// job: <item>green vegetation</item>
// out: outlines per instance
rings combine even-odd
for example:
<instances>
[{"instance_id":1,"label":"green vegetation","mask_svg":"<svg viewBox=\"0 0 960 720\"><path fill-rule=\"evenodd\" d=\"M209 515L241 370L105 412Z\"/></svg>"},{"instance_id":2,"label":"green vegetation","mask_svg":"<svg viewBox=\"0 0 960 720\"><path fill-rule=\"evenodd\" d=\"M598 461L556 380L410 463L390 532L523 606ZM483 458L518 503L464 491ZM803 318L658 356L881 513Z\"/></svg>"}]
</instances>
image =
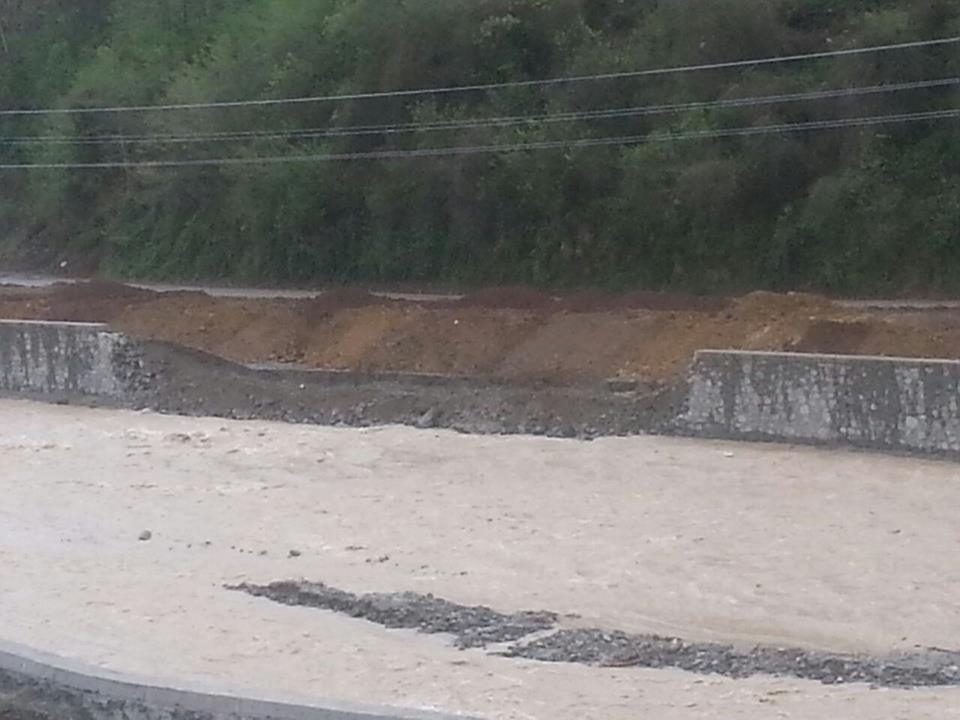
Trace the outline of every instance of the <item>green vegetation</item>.
<instances>
[{"instance_id":1,"label":"green vegetation","mask_svg":"<svg viewBox=\"0 0 960 720\"><path fill-rule=\"evenodd\" d=\"M755 288L872 292L931 291L960 289L960 121L953 119L891 126L455 157L212 167L0 171L0 231L7 256L47 265L63 257L83 260L113 275L162 278L225 278L261 282L380 281L518 283L716 290ZM0 0L0 108L80 107L274 98L500 82L726 61L960 35L960 4L953 0L83 0ZM411 123L579 111L798 92L960 76L960 45L951 45L779 65L466 93L286 105L133 113L0 117L0 136L173 135ZM128 162L137 160L268 156L527 143L572 138L666 134L960 107L957 85L909 92L564 123L544 122L424 132L313 138L248 138L220 143L0 144L1 162Z\"/></svg>"}]
</instances>

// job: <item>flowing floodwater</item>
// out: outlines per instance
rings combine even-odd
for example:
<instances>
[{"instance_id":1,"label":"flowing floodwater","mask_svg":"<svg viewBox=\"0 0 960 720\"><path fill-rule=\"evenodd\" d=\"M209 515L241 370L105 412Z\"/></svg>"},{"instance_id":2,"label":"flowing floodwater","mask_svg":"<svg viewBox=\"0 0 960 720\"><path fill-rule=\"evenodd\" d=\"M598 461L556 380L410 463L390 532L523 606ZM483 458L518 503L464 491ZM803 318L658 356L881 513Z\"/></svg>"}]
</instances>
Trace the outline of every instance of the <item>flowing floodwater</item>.
<instances>
[{"instance_id":1,"label":"flowing floodwater","mask_svg":"<svg viewBox=\"0 0 960 720\"><path fill-rule=\"evenodd\" d=\"M392 628L340 612L282 604L227 588L303 578L358 596L434 596L459 608L489 607L501 614L548 611L566 643L589 640L591 628L675 637L702 647L724 644L878 656L935 653L960 647L960 531L954 517L960 498L956 464L845 452L645 437L584 442L525 437L482 437L394 427L360 430L175 417L2 401L0 405L0 639L172 683L179 679L277 693L460 711L484 717L632 720L637 717L946 718L960 716L960 688L874 689L863 681L834 685L788 677L730 678L673 668L605 667L504 657L502 645L459 650L445 637Z\"/></svg>"}]
</instances>

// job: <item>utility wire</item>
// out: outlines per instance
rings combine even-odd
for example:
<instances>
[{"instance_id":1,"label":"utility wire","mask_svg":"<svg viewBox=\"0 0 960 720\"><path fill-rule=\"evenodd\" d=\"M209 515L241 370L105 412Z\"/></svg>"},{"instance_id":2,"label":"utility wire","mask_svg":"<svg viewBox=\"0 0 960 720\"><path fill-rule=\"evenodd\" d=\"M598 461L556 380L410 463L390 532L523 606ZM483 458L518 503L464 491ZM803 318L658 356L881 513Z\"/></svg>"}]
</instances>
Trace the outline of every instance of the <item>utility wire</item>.
<instances>
[{"instance_id":1,"label":"utility wire","mask_svg":"<svg viewBox=\"0 0 960 720\"><path fill-rule=\"evenodd\" d=\"M564 123L581 121L614 119L676 113L695 110L752 107L796 102L855 97L960 85L960 77L939 79L764 96L721 99L720 100L568 112L527 116L513 116L412 123L300 129L287 131L267 130L231 131L207 133L159 134L155 135L37 136L0 137L0 145L37 145L52 144L102 145L125 144L177 144L215 142L230 142L251 139L318 139L336 137L403 134L455 130L485 127L509 127L540 123Z\"/></svg>"},{"instance_id":2,"label":"utility wire","mask_svg":"<svg viewBox=\"0 0 960 720\"><path fill-rule=\"evenodd\" d=\"M528 151L642 144L652 142L667 142L791 133L843 128L901 124L913 122L960 118L960 108L925 112L757 126L717 130L690 131L678 133L532 142L528 143L380 151L332 154L292 155L265 157L246 157L114 162L67 163L0 164L0 170L57 169L104 169L263 165L319 162L398 159L508 153Z\"/></svg>"},{"instance_id":3,"label":"utility wire","mask_svg":"<svg viewBox=\"0 0 960 720\"><path fill-rule=\"evenodd\" d=\"M720 69L761 66L819 59L861 55L960 43L960 36L849 49L751 59L620 72L496 83L320 96L294 97L290 98L170 104L67 108L17 109L0 110L0 116L68 115L79 114L143 112L264 106L434 95L443 95L468 92L478 92L510 88L541 87L596 81L657 76Z\"/></svg>"}]
</instances>

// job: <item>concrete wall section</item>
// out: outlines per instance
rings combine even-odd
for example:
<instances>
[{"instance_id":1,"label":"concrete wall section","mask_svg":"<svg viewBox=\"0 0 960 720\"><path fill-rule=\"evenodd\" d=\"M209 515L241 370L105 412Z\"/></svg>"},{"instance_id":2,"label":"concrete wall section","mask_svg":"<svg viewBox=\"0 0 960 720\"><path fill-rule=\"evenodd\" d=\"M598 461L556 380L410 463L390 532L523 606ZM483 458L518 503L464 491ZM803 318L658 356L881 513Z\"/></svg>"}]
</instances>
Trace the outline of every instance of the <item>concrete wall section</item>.
<instances>
[{"instance_id":1,"label":"concrete wall section","mask_svg":"<svg viewBox=\"0 0 960 720\"><path fill-rule=\"evenodd\" d=\"M689 403L677 424L682 431L694 434L737 439L765 439L848 444L881 449L955 453L960 451L960 361L892 358L725 351L701 351L696 357L691 371Z\"/></svg>"},{"instance_id":2,"label":"concrete wall section","mask_svg":"<svg viewBox=\"0 0 960 720\"><path fill-rule=\"evenodd\" d=\"M46 718L50 720L457 720L453 716L427 711L356 705L315 698L262 699L240 695L229 689L197 685L174 688L157 684L148 679L92 667L0 640L0 717ZM470 720L465 716L457 716L458 720Z\"/></svg>"},{"instance_id":3,"label":"concrete wall section","mask_svg":"<svg viewBox=\"0 0 960 720\"><path fill-rule=\"evenodd\" d=\"M121 335L110 331L103 325L91 324L12 321L0 320L0 391L34 393L49 395L63 393L117 397L125 393L136 379L138 367L135 349L131 343Z\"/></svg>"}]
</instances>

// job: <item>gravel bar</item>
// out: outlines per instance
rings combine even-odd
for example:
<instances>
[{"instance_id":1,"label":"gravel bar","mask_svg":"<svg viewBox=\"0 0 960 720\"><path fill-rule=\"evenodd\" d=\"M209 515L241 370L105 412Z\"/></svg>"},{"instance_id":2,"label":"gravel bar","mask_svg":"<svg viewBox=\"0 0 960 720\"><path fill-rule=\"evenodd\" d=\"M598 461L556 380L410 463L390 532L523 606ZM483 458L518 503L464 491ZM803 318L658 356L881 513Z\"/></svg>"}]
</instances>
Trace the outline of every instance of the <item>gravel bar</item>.
<instances>
[{"instance_id":1,"label":"gravel bar","mask_svg":"<svg viewBox=\"0 0 960 720\"><path fill-rule=\"evenodd\" d=\"M864 683L887 687L960 686L960 652L940 650L883 658L834 654L790 648L758 647L746 649L719 643L688 643L678 638L635 634L597 629L559 629L560 615L545 611L504 614L483 606L464 606L437 597L409 592L392 594L379 593L358 595L315 582L281 581L262 586L247 584L226 587L290 606L314 607L366 620L390 629L414 629L427 634L450 634L459 649L480 648L493 644L518 641L533 634L553 630L549 635L524 643L517 642L499 655L555 663L571 663L607 667L676 668L695 673L740 678L767 675L813 680L827 684Z\"/></svg>"}]
</instances>

